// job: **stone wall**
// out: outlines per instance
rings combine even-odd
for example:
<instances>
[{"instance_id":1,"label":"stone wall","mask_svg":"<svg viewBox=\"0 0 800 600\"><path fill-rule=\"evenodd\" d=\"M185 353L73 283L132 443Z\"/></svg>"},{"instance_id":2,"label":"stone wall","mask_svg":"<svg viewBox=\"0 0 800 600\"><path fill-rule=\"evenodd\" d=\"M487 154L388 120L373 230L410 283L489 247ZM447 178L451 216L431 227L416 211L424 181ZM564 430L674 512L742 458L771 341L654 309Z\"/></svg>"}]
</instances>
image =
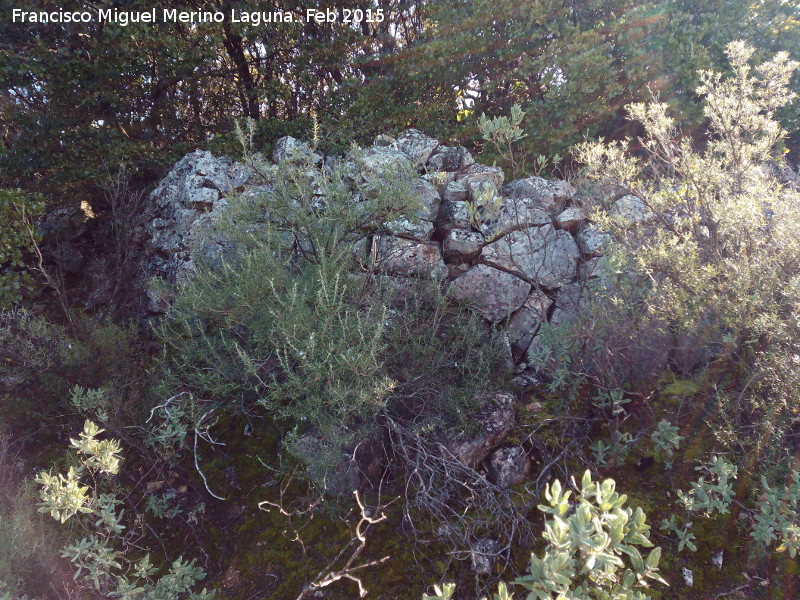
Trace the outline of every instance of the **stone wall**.
<instances>
[{"instance_id":1,"label":"stone wall","mask_svg":"<svg viewBox=\"0 0 800 600\"><path fill-rule=\"evenodd\" d=\"M575 189L569 182L532 177L506 182L501 168L477 163L465 147L448 147L412 128L396 138L382 135L360 155L357 167L365 177L376 176L398 167L411 168L419 176L412 182L421 207L414 221L400 220L384 224L383 234L373 236L363 251L385 275L399 277L424 277L438 280L448 287L455 301L467 303L489 321L505 327L513 356L523 362L543 321L563 321L579 304L583 281L599 275L602 246L606 236L592 227ZM226 207L230 192L270 194L269 170L256 173L245 165L197 150L181 159L152 193L150 203L152 214L147 225L147 273L173 283L192 268L193 238ZM272 172L282 160L304 155L320 172L342 158L313 155L307 145L290 137L281 139L274 150ZM634 197L623 197L621 190L611 199L628 218L642 218ZM149 309L152 313L162 312L168 304L151 290Z\"/></svg>"}]
</instances>

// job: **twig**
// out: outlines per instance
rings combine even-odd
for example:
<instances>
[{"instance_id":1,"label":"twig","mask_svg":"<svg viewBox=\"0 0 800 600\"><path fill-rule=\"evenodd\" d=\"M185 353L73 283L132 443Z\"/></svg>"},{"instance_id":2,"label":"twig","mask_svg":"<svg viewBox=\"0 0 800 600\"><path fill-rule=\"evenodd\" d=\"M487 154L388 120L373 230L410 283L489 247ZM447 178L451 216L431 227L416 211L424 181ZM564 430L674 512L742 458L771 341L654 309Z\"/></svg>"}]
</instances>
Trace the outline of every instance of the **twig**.
<instances>
[{"instance_id":1,"label":"twig","mask_svg":"<svg viewBox=\"0 0 800 600\"><path fill-rule=\"evenodd\" d=\"M204 414L200 419L194 429L194 464L203 481L205 488L210 495L216 499L221 500L226 500L212 491L211 491L206 478L200 467L197 452L197 447L198 437L202 437L207 440L198 429L200 425L206 417L213 413L215 409L211 409Z\"/></svg>"},{"instance_id":2,"label":"twig","mask_svg":"<svg viewBox=\"0 0 800 600\"><path fill-rule=\"evenodd\" d=\"M366 545L366 532L371 525L379 523L387 518L383 510L389 504L378 507L379 516L373 517L362 502L356 489L354 495L361 512L361 518L355 528L355 536L344 546L333 560L319 573L315 579L304 587L297 599L302 600L310 591L327 586L342 579L349 579L358 585L360 598L366 597L367 592L360 578L354 575L354 572L383 563L391 557L389 555L356 566L352 566ZM325 574L344 554L357 541L357 545L342 568L336 571L332 570Z\"/></svg>"}]
</instances>

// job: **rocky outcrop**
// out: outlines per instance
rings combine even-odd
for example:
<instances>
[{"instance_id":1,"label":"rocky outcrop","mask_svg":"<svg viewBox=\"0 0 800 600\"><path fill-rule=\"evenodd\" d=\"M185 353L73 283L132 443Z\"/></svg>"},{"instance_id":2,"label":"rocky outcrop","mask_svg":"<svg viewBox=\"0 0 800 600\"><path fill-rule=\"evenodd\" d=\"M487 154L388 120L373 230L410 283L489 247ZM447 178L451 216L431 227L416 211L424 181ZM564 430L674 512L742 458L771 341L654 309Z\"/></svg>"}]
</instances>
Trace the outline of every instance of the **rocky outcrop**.
<instances>
[{"instance_id":1,"label":"rocky outcrop","mask_svg":"<svg viewBox=\"0 0 800 600\"><path fill-rule=\"evenodd\" d=\"M447 146L413 128L396 136L379 135L372 146L344 157L322 156L304 142L290 137L279 139L272 155L275 165L261 158L259 171L200 150L189 154L176 164L151 195L147 234L147 274L173 282L191 274L196 257L216 263L235 259L236 246L216 234L212 225L227 207L227 196L235 190L245 194L274 195L273 180L283 163L301 163L313 185L334 165L344 165L353 186L354 202L397 172L411 177L409 188L415 208L408 215L382 224L379 232L358 246L360 262L389 277L433 279L447 285L451 299L471 307L490 322L504 329L510 351L517 360L525 357L543 322L560 323L574 317L578 305L573 300L580 281L610 282L612 277L601 258L607 235L593 226L569 182L530 177L506 183L502 169L477 163L466 148ZM616 187L598 192L613 215L634 225L649 218L641 200ZM170 302L168 294L148 288L148 307L153 314L164 311ZM325 210L324 191L318 186L314 199L315 210ZM79 256L69 260L77 264Z\"/></svg>"}]
</instances>

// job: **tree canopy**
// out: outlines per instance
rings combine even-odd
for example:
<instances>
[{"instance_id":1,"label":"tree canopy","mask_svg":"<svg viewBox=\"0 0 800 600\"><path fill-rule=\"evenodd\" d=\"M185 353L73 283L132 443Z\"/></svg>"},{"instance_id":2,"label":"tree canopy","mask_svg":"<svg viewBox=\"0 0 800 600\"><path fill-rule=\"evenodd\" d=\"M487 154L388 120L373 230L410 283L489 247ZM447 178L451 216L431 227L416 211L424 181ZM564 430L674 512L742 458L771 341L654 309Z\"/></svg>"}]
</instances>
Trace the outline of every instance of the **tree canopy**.
<instances>
[{"instance_id":1,"label":"tree canopy","mask_svg":"<svg viewBox=\"0 0 800 600\"><path fill-rule=\"evenodd\" d=\"M682 0L537 0L531 3L514 0L373 0L369 2L321 0L318 10L337 12L335 23L305 19L305 4L292 0L279 6L296 17L293 23L146 23L16 23L5 17L0 24L0 177L6 186L45 192L50 202L74 201L79 196L96 196L107 174L128 163L146 185L183 152L197 146L231 153L233 121L247 116L258 121L257 142L266 146L283 134L307 134L312 116L320 121L325 143L334 146L411 126L470 145L478 144L477 116L507 114L513 104L520 104L527 116L521 149L528 155L555 154L583 138L618 137L630 132L623 106L658 94L700 131L703 118L695 93L698 69L725 68L721 48L732 39L744 39L763 54L786 49L792 58L800 58L800 23L787 0L715 0L699 3ZM97 11L112 8L133 12L152 9L150 2L68 1L57 9ZM187 3L185 10L278 11L272 1ZM383 18L344 23L344 10L379 9ZM791 132L800 124L800 108L788 108L780 117ZM55 5L41 0L29 3L28 10L52 10ZM1 13L10 17L13 2L2 0ZM788 145L798 147L800 139L795 133Z\"/></svg>"}]
</instances>

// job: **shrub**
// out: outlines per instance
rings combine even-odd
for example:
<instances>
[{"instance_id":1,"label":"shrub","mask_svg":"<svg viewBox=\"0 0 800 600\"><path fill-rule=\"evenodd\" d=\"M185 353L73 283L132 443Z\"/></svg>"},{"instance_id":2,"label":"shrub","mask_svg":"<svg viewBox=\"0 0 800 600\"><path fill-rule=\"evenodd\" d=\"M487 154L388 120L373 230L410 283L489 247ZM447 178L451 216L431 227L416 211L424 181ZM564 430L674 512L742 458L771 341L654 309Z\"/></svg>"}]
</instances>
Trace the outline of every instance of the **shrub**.
<instances>
[{"instance_id":1,"label":"shrub","mask_svg":"<svg viewBox=\"0 0 800 600\"><path fill-rule=\"evenodd\" d=\"M542 557L531 554L529 574L513 582L528 591L527 598L531 600L559 600L565 598L576 600L645 600L650 598L643 590L649 587L649 579L666 584L657 572L661 550L657 546L645 558L637 547L652 547L649 537L650 528L641 509L624 508L627 497L616 492L614 481L593 482L588 469L582 479L580 491L574 502L570 502L571 491L563 491L560 481L556 480L545 489L546 505L538 505L539 510L551 516L547 521L542 535L547 543ZM451 583L437 589L434 597L423 595L423 600L447 600L455 590ZM513 598L505 584L501 583L496 598L502 600ZM571 487L578 489L574 479Z\"/></svg>"},{"instance_id":2,"label":"shrub","mask_svg":"<svg viewBox=\"0 0 800 600\"><path fill-rule=\"evenodd\" d=\"M304 459L311 456L317 464L318 483L356 435L375 428L376 419L392 402L420 421L424 416L466 423L465 398L474 396L505 371L497 348L483 346L490 332L448 304L437 283L381 276L366 258L371 236L382 232L382 224L400 218L414 219L416 202L409 174L390 169L364 178L357 166L363 159L355 152L333 169L317 169L311 157L298 156L280 166L254 165L269 181L269 192L234 197L209 231L227 249L221 254L203 255L203 240L198 243L194 273L181 287L160 334L168 350L163 367L162 398L169 398L175 441L208 411L263 409L283 427L287 446Z\"/></svg>"},{"instance_id":3,"label":"shrub","mask_svg":"<svg viewBox=\"0 0 800 600\"><path fill-rule=\"evenodd\" d=\"M62 524L76 516L85 533L84 537L63 548L61 557L68 558L76 568L75 578L83 587L103 595L125 599L172 600L177 598L204 599L213 596L205 590L196 594L190 589L206 576L203 569L180 558L174 561L167 572L160 577L154 578L159 569L153 566L148 553L137 559L132 557L134 545L130 530L125 535L124 510L118 508L122 503L115 492L112 477L118 474L121 460L119 442L115 440L100 440L97 436L104 431L88 419L78 439L71 439L71 446L77 453L80 465L72 467L65 473L40 472L35 481L40 485L41 506L38 511L48 513Z\"/></svg>"},{"instance_id":4,"label":"shrub","mask_svg":"<svg viewBox=\"0 0 800 600\"><path fill-rule=\"evenodd\" d=\"M794 420L798 374L793 361L795 341L800 333L794 318L800 298L800 238L796 226L800 213L800 193L780 184L770 163L772 148L784 133L773 118L776 109L793 99L786 85L795 65L784 52L753 70L748 63L753 51L740 42L726 47L733 74L727 78L712 72L700 73L711 139L703 150L693 150L690 139L681 134L664 103L630 105L629 115L642 123L645 133L640 142L644 150L638 155L628 154L623 144L584 143L576 148L576 157L585 164L585 176L595 187L593 220L612 240L607 246L608 273L592 283L600 293L593 295L581 320L566 326L574 336L566 347L558 334L551 336L551 356L563 357L577 382L561 373L558 383L590 382L605 390L626 384L649 391L666 363L663 348L681 347L675 369L691 371L710 397L714 430L720 441L743 453L756 453L769 464L781 459L778 452ZM617 190L611 196L596 190Z\"/></svg>"},{"instance_id":5,"label":"shrub","mask_svg":"<svg viewBox=\"0 0 800 600\"><path fill-rule=\"evenodd\" d=\"M23 290L28 289L33 280L25 270L23 255L26 251L32 251L34 245L37 241L33 228L33 221L43 213L43 203L39 195L28 196L21 190L0 189L0 308L7 308L21 300Z\"/></svg>"}]
</instances>

